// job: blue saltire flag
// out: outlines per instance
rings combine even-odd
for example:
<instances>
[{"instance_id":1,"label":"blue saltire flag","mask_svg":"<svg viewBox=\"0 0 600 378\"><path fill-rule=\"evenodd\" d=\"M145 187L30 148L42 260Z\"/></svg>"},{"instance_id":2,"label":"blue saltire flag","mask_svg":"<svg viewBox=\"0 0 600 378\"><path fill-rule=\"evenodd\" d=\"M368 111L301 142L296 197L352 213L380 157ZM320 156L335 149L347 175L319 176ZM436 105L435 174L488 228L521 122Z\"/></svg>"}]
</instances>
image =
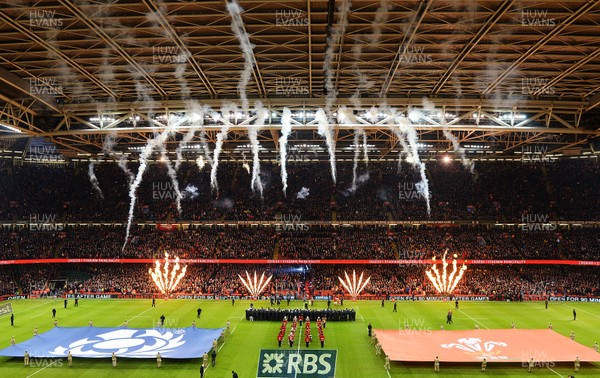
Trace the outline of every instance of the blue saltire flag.
<instances>
[{"instance_id":1,"label":"blue saltire flag","mask_svg":"<svg viewBox=\"0 0 600 378\"><path fill-rule=\"evenodd\" d=\"M212 329L190 328L161 328L145 329L123 328L79 327L56 327L51 330L34 337L24 342L0 350L0 356L17 357L23 357L26 351L34 358L47 358L66 357L69 350L74 357L93 358L102 358L111 357L113 351L118 357L137 358L155 358L158 352L164 358L182 359L199 358L210 351L214 339L218 339L224 328Z\"/></svg>"}]
</instances>

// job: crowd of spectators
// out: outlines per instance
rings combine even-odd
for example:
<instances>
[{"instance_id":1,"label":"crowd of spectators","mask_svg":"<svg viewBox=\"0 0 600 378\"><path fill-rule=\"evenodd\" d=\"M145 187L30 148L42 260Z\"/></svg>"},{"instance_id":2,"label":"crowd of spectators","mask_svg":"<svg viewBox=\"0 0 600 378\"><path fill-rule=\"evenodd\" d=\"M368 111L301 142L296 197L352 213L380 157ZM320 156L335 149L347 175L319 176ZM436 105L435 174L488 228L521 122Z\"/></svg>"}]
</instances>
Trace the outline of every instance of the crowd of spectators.
<instances>
[{"instance_id":1,"label":"crowd of spectators","mask_svg":"<svg viewBox=\"0 0 600 378\"><path fill-rule=\"evenodd\" d=\"M352 164L338 163L338 184L333 184L327 163L305 163L288 165L288 193L283 193L278 165L262 163L263 196L252 192L249 172L242 164L222 163L218 171L219 189L210 187L210 170L206 167L200 171L195 164L183 163L178 171L178 185L184 195L181 214L175 206L175 191L164 164L150 164L137 191L137 200L134 212L136 221L270 220L274 220L280 214L294 214L305 220L462 220L520 221L526 213L548 216L549 220L600 220L600 194L596 189L600 184L600 165L596 160L582 161L561 160L550 164L525 164L517 162L478 162L473 173L458 164L427 163L427 175L431 197L431 214L427 214L425 202L418 192L419 173L407 164L379 163L359 168L356 185L352 184ZM0 220L27 221L38 214L51 215L60 221L123 221L127 219L129 204L128 175L115 163L97 163L95 170L103 195L99 195L93 188L88 177L86 165L49 166L30 164L18 166L0 162ZM129 163L129 171L136 172L137 166Z\"/></svg>"},{"instance_id":2,"label":"crowd of spectators","mask_svg":"<svg viewBox=\"0 0 600 378\"><path fill-rule=\"evenodd\" d=\"M161 231L149 226L133 228L128 242L124 248L125 233L123 227L101 226L70 226L58 231L39 231L26 228L18 230L6 229L0 230L0 259L103 258L155 258L165 251L183 258L228 259L299 259L303 260L322 259L382 260L397 259L403 260L426 259L441 255L446 249L451 254L466 259L554 259L597 260L600 241L600 230L593 228L561 229L531 232L520 227L460 228L424 228L365 226L346 227L316 226L300 230L285 230L277 226L248 226L206 227L169 231Z\"/></svg>"},{"instance_id":3,"label":"crowd of spectators","mask_svg":"<svg viewBox=\"0 0 600 378\"><path fill-rule=\"evenodd\" d=\"M246 273L262 272L274 276L263 294L267 296L278 295L305 299L321 296L341 297L347 296L337 276L344 277L344 272L364 274L364 279L370 277L370 281L362 293L388 299L392 295L436 295L435 288L426 277L424 265L398 265L339 266L325 265L301 266L231 265L189 265L185 276L177 289L177 293L210 295L215 297L246 296L248 292L237 275L245 277ZM53 264L41 267L28 265L19 267L9 266L2 267L3 278L0 288L0 294L31 293L35 291L62 293L153 293L157 291L148 273L150 265L144 264ZM499 266L471 265L466 271L462 280L456 288L454 295L482 295L497 300L518 300L527 295L545 296L582 295L600 296L600 292L595 267L547 266Z\"/></svg>"}]
</instances>

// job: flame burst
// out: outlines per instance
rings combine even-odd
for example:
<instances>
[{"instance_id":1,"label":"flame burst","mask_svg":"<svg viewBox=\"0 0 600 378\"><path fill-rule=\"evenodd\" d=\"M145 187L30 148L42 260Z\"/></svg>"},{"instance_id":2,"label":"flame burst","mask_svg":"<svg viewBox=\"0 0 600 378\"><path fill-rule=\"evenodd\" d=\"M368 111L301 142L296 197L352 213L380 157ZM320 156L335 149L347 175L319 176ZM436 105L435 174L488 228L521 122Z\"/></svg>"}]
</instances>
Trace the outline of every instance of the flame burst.
<instances>
[{"instance_id":1,"label":"flame burst","mask_svg":"<svg viewBox=\"0 0 600 378\"><path fill-rule=\"evenodd\" d=\"M185 266L181 269L179 262L179 257L175 257L175 264L169 271L169 254L165 252L164 264L162 270L160 260L156 259L154 270L149 269L149 273L160 292L164 294L169 294L173 292L181 280L186 275L187 266Z\"/></svg>"},{"instance_id":2,"label":"flame burst","mask_svg":"<svg viewBox=\"0 0 600 378\"><path fill-rule=\"evenodd\" d=\"M246 270L246 280L242 276L237 274L241 281L248 290L253 297L258 297L262 291L264 291L267 286L271 281L272 275L265 279L264 271L261 275L260 280L258 280L256 270L254 273L253 279Z\"/></svg>"},{"instance_id":3,"label":"flame burst","mask_svg":"<svg viewBox=\"0 0 600 378\"><path fill-rule=\"evenodd\" d=\"M447 294L452 293L462 278L464 273L467 269L467 267L464 263L459 270L457 266L456 253L454 256L452 263L453 269L448 277L447 270L448 264L446 260L446 256L449 250L445 250L442 260L443 270L441 275L437 268L437 264L435 262L436 258L435 255L432 259L434 263L430 269L426 271L426 275L432 283L438 293L443 294Z\"/></svg>"},{"instance_id":4,"label":"flame burst","mask_svg":"<svg viewBox=\"0 0 600 378\"><path fill-rule=\"evenodd\" d=\"M364 272L362 272L357 282L356 273L354 270L352 275L352 279L349 277L347 272L345 270L345 280L338 276L338 278L343 287L347 290L354 300L361 293L369 282L371 277L369 276L363 283L363 278Z\"/></svg>"}]
</instances>

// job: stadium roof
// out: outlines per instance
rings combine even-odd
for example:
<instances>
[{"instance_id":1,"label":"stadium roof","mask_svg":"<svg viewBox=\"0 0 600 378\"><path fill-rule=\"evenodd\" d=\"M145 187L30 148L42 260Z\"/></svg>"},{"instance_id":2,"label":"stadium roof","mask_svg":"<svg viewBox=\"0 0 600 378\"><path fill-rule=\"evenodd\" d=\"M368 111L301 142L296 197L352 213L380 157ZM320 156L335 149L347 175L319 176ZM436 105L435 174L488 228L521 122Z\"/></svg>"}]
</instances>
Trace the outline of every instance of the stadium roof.
<instances>
[{"instance_id":1,"label":"stadium roof","mask_svg":"<svg viewBox=\"0 0 600 378\"><path fill-rule=\"evenodd\" d=\"M372 158L384 158L399 148L399 138L390 126L390 108L402 117L417 113L413 120L424 153L434 154L453 150L437 114L443 114L449 129L468 153L493 153L497 156L513 156L525 147L537 146L554 155L595 152L593 138L600 136L600 1L567 1L425 0L400 1L372 0L239 1L243 11L238 19L226 1L148 0L103 1L47 0L20 2L1 1L0 13L0 148L24 151L23 138L44 137L56 144L67 157L94 156L101 151L106 134L117 134L117 150L134 152L172 121L178 125L170 141L173 146L195 124L191 114L206 104L218 112L226 102L235 101L240 105L240 77L246 67L249 78L246 89L251 109L258 98L270 112L259 135L263 159L277 156L282 109L289 106L294 121L289 146L312 146L325 158L324 140L319 134L315 112L319 107L328 110L330 122L334 122L339 158L353 156L354 133L364 129ZM249 146L248 127L256 118L255 112L218 118L206 115L205 128L208 140L214 143L223 124L229 126L226 152ZM338 109L344 104L352 119L339 120ZM243 52L240 37L247 38L253 47Z\"/></svg>"}]
</instances>

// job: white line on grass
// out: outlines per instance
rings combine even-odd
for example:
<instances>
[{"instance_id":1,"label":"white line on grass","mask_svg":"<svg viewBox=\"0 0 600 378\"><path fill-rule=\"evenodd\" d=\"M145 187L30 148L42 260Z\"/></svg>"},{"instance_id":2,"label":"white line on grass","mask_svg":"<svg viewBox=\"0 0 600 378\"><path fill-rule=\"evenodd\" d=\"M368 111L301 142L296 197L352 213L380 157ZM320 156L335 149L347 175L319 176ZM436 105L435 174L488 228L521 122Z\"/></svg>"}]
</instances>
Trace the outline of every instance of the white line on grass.
<instances>
[{"instance_id":1,"label":"white line on grass","mask_svg":"<svg viewBox=\"0 0 600 378\"><path fill-rule=\"evenodd\" d=\"M33 309L46 305L50 304L50 302L46 302L48 303L43 303L32 307L26 308L28 309L21 310L21 312L26 312Z\"/></svg>"},{"instance_id":2,"label":"white line on grass","mask_svg":"<svg viewBox=\"0 0 600 378\"><path fill-rule=\"evenodd\" d=\"M386 372L389 378L391 378L391 376L388 369L386 369Z\"/></svg>"},{"instance_id":3,"label":"white line on grass","mask_svg":"<svg viewBox=\"0 0 600 378\"><path fill-rule=\"evenodd\" d=\"M139 317L153 308L154 307L150 307L139 314L131 318L128 319L131 320L135 319Z\"/></svg>"},{"instance_id":4,"label":"white line on grass","mask_svg":"<svg viewBox=\"0 0 600 378\"><path fill-rule=\"evenodd\" d=\"M547 367L548 369L553 372L560 377L564 377L564 376L560 374L548 366Z\"/></svg>"},{"instance_id":5,"label":"white line on grass","mask_svg":"<svg viewBox=\"0 0 600 378\"><path fill-rule=\"evenodd\" d=\"M490 329L489 328L479 321L469 315L462 310L459 309L458 311L459 311L469 318L470 319L474 321L482 326L486 329Z\"/></svg>"},{"instance_id":6,"label":"white line on grass","mask_svg":"<svg viewBox=\"0 0 600 378\"><path fill-rule=\"evenodd\" d=\"M59 361L57 360L55 360L55 361L40 369L30 375L27 376L27 378L31 377L36 374L49 367L53 365L57 362Z\"/></svg>"},{"instance_id":7,"label":"white line on grass","mask_svg":"<svg viewBox=\"0 0 600 378\"><path fill-rule=\"evenodd\" d=\"M358 306L359 305L355 306L357 310L356 312L357 312L362 320L362 322L365 322L365 320L363 316L359 313L360 311Z\"/></svg>"},{"instance_id":8,"label":"white line on grass","mask_svg":"<svg viewBox=\"0 0 600 378\"><path fill-rule=\"evenodd\" d=\"M581 309L577 307L574 307L579 311L581 311L585 313L589 314L593 316L600 317L600 315L595 314L585 310Z\"/></svg>"}]
</instances>

